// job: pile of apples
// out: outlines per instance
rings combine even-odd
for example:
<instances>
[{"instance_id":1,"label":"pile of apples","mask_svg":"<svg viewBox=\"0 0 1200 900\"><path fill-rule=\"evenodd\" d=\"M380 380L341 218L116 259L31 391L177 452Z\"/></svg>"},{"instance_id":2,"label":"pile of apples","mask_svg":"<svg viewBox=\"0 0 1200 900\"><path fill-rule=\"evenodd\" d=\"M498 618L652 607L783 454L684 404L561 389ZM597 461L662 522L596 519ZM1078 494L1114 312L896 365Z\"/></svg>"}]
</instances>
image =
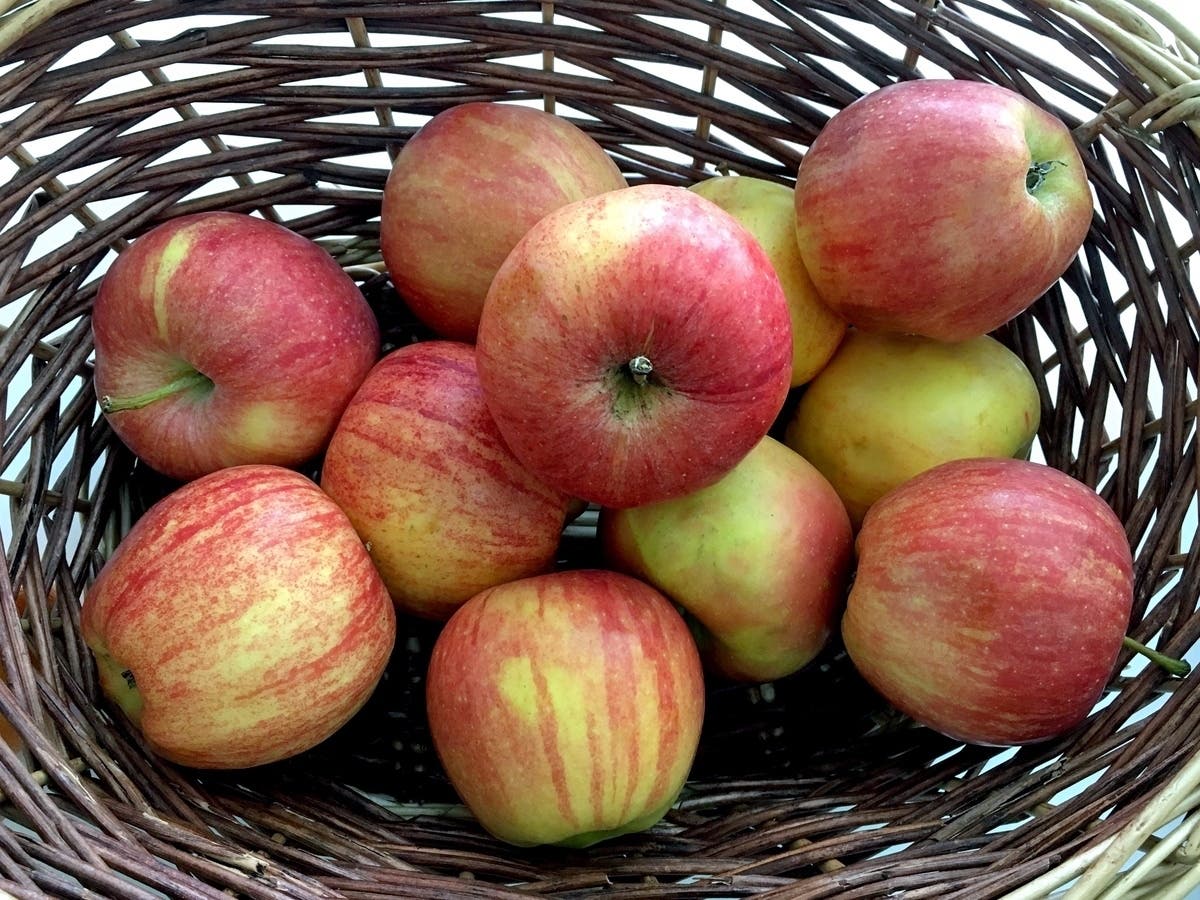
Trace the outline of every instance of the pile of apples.
<instances>
[{"instance_id":1,"label":"pile of apples","mask_svg":"<svg viewBox=\"0 0 1200 900\"><path fill-rule=\"evenodd\" d=\"M471 102L436 115L398 154L385 189L380 223L382 259L401 298L439 337L381 353L379 325L356 285L317 244L266 220L222 211L169 220L132 243L107 272L94 305L95 389L112 430L148 465L181 483L134 524L86 593L81 622L105 691L162 757L190 767L249 767L293 756L327 738L359 710L383 674L404 616L443 621L427 674L427 707L436 750L454 787L485 828L510 843L581 845L654 825L677 799L699 744L707 679L783 679L811 662L838 631L865 680L913 719L963 741L1008 745L1044 740L1081 722L1111 675L1132 610L1132 559L1121 523L1092 489L1026 457L1039 425L1039 395L1029 371L988 333L1028 307L1069 265L1090 227L1092 201L1082 161L1063 123L1013 92L983 83L931 79L882 87L832 117L802 161L795 189L750 177L718 176L689 187L628 183L602 148L568 120L523 106ZM588 505L598 509L602 568L554 568L564 527ZM297 470L318 459L317 480Z\"/></svg>"}]
</instances>

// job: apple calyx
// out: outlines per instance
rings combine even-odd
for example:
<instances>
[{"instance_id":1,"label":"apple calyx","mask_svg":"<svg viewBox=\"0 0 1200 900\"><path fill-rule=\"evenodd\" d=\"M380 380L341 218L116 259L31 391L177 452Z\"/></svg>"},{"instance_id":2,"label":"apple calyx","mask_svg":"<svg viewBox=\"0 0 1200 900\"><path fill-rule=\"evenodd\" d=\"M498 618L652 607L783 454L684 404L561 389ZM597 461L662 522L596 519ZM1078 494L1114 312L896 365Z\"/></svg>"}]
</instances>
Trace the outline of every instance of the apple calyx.
<instances>
[{"instance_id":1,"label":"apple calyx","mask_svg":"<svg viewBox=\"0 0 1200 900\"><path fill-rule=\"evenodd\" d=\"M1191 670L1191 666L1187 661L1172 657L1155 650L1127 635L1122 639L1125 647L1145 657L1153 663L1161 667L1170 675L1180 678L1187 676Z\"/></svg>"},{"instance_id":2,"label":"apple calyx","mask_svg":"<svg viewBox=\"0 0 1200 900\"><path fill-rule=\"evenodd\" d=\"M99 398L99 403L103 412L110 413L141 408L177 393L193 389L210 389L213 385L212 380L198 370L192 369L164 385L141 394L130 397L113 397L107 394Z\"/></svg>"},{"instance_id":3,"label":"apple calyx","mask_svg":"<svg viewBox=\"0 0 1200 900\"><path fill-rule=\"evenodd\" d=\"M1026 174L1026 190L1031 194L1035 193L1044 183L1048 175L1055 166L1066 166L1065 162L1055 159L1041 161L1037 161L1030 164Z\"/></svg>"}]
</instances>

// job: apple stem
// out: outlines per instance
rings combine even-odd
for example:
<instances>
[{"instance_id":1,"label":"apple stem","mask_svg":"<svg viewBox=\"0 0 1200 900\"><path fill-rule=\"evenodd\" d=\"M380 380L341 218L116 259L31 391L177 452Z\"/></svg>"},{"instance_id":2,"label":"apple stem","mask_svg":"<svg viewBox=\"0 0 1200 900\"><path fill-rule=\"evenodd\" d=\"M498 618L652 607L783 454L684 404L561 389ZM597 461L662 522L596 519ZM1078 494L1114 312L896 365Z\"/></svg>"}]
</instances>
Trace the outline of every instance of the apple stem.
<instances>
[{"instance_id":1,"label":"apple stem","mask_svg":"<svg viewBox=\"0 0 1200 900\"><path fill-rule=\"evenodd\" d=\"M1165 670L1173 676L1182 678L1190 673L1192 667L1188 662L1169 656L1154 650L1129 636L1124 637L1124 646L1142 655Z\"/></svg>"},{"instance_id":2,"label":"apple stem","mask_svg":"<svg viewBox=\"0 0 1200 900\"><path fill-rule=\"evenodd\" d=\"M1029 193L1034 193L1041 187L1050 171L1057 165L1061 165L1065 166L1066 164L1060 160L1049 160L1031 163L1027 171L1026 180L1026 188Z\"/></svg>"},{"instance_id":3,"label":"apple stem","mask_svg":"<svg viewBox=\"0 0 1200 900\"><path fill-rule=\"evenodd\" d=\"M653 371L653 366L650 360L645 356L639 355L629 361L628 366L635 383L639 385L645 385L650 375Z\"/></svg>"},{"instance_id":4,"label":"apple stem","mask_svg":"<svg viewBox=\"0 0 1200 900\"><path fill-rule=\"evenodd\" d=\"M194 387L212 386L212 381L202 373L194 369L166 384L142 394L130 397L116 398L106 394L99 399L100 406L104 413L109 413L142 408L161 399Z\"/></svg>"}]
</instances>

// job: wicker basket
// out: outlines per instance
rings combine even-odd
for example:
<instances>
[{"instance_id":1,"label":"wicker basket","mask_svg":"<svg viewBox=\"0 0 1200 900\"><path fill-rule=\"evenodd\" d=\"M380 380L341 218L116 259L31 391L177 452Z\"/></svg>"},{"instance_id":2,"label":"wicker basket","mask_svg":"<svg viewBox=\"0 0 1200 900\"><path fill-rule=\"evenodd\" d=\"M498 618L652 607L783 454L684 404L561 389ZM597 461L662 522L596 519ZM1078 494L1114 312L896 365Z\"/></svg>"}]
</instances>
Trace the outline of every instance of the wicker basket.
<instances>
[{"instance_id":1,"label":"wicker basket","mask_svg":"<svg viewBox=\"0 0 1200 900\"><path fill-rule=\"evenodd\" d=\"M1200 694L1196 677L1178 678L1126 651L1102 707L1080 728L1056 741L1005 752L957 744L896 717L862 684L836 646L804 672L769 686L712 686L702 750L681 802L657 828L584 851L518 851L489 839L457 804L428 744L420 693L431 628L407 624L391 668L368 708L327 744L286 763L240 773L199 773L164 765L99 697L90 657L78 634L78 603L101 562L143 508L171 487L138 465L105 426L91 389L89 309L99 276L121 246L155 223L181 212L221 208L258 212L320 241L361 284L393 345L422 335L396 300L377 254L378 203L390 156L430 114L467 99L506 99L541 104L579 122L611 152L631 179L687 183L722 170L787 181L825 117L873 86L925 74L985 79L1011 86L1057 112L1075 128L1096 192L1095 222L1084 250L1057 287L998 335L1034 368L1043 399L1038 457L1097 487L1124 520L1137 557L1133 637L1176 657L1196 654L1200 635L1200 544L1196 539L1199 302L1188 271L1200 251L1200 39L1146 1L1016 0L645 0L633 2L214 0L0 0L0 172L10 180L0 199L0 390L4 394L0 490L8 499L0 546L0 710L21 737L16 751L0 742L0 890L16 896L331 898L546 896L856 898L1182 898L1200 879ZM593 541L585 520L564 536L565 561L586 559Z\"/></svg>"}]
</instances>

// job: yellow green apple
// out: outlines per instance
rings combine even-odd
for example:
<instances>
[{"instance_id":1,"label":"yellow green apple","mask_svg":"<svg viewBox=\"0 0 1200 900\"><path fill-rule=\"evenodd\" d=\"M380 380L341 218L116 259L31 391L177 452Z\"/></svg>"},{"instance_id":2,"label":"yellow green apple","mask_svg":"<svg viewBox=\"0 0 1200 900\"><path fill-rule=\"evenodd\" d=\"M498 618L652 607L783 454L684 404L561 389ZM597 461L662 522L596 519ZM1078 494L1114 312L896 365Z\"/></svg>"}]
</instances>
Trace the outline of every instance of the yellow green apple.
<instances>
[{"instance_id":1,"label":"yellow green apple","mask_svg":"<svg viewBox=\"0 0 1200 900\"><path fill-rule=\"evenodd\" d=\"M846 511L834 488L809 462L783 444L767 436L728 473L714 484L677 498L632 508L602 510L598 528L607 563L648 581L684 608L695 622L705 660L716 672L737 680L766 681L783 677L803 667L819 653L835 628L847 588L852 554L852 528Z\"/></svg>"},{"instance_id":2,"label":"yellow green apple","mask_svg":"<svg viewBox=\"0 0 1200 900\"><path fill-rule=\"evenodd\" d=\"M846 329L846 323L823 303L802 260L795 232L795 205L793 189L782 184L749 176L717 176L691 185L691 190L715 203L739 221L760 243L775 269L787 298L792 321L793 351L791 383L793 387L806 383L825 365L841 341Z\"/></svg>"},{"instance_id":3,"label":"yellow green apple","mask_svg":"<svg viewBox=\"0 0 1200 900\"><path fill-rule=\"evenodd\" d=\"M1020 456L1027 454L1040 422L1039 392L1027 366L1014 353L989 335L958 342L943 342L919 336L878 333L851 329L827 367L808 385L787 422L784 440L826 476L843 500L856 527L874 501L912 477L940 463L959 458Z\"/></svg>"}]
</instances>

